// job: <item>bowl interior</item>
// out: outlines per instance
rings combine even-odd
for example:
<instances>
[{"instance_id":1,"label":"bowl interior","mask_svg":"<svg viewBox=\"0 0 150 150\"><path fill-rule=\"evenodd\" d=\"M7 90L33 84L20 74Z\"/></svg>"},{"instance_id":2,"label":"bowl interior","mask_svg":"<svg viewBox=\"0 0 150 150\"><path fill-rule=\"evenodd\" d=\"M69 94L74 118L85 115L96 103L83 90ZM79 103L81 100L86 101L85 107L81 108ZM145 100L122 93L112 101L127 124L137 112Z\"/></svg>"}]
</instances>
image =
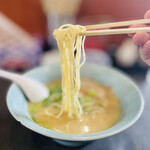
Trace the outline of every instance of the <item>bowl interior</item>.
<instances>
[{"instance_id":1,"label":"bowl interior","mask_svg":"<svg viewBox=\"0 0 150 150\"><path fill-rule=\"evenodd\" d=\"M115 92L119 98L121 102L123 110L120 119L117 124L110 128L101 132L90 134L84 135L80 135L60 133L46 129L46 128L40 126L33 121L29 114L28 109L28 105L27 101L22 92L18 87L17 85L13 84L10 88L8 92L7 99L7 103L9 110L14 117L15 119L28 128L34 131L46 136L51 137L58 139L73 141L81 141L98 139L106 137L113 135L122 131L130 126L138 119L142 112L144 104L142 96L137 87L129 77L120 72L115 69L110 68L106 67L101 67L96 65L90 64L85 64L81 69L81 77L84 77L93 79L105 85L108 85L113 87ZM51 65L49 66L45 66L34 69L26 73L25 75L38 80L44 83L46 83L61 78L61 73L59 65Z\"/></svg>"}]
</instances>

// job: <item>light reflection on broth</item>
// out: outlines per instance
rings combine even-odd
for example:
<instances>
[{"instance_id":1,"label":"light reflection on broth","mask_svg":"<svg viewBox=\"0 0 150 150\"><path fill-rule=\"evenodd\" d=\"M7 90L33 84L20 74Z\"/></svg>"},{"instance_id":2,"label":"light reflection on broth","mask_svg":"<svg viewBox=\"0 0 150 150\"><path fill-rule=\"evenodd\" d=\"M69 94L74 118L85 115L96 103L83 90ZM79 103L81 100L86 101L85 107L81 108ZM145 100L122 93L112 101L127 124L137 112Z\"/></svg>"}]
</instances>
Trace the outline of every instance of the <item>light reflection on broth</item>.
<instances>
[{"instance_id":1,"label":"light reflection on broth","mask_svg":"<svg viewBox=\"0 0 150 150\"><path fill-rule=\"evenodd\" d=\"M121 112L121 105L119 100L115 94L112 88L107 86L102 85L97 82L93 80L87 79L82 79L81 87L79 95L79 100L82 107L84 113L80 119L75 118L77 117L69 118L66 113L63 113L60 117L56 117L59 113L61 109L61 90L60 81L55 81L47 84L51 91L50 97L42 102L38 103L29 103L29 111L31 116L35 122L44 127L55 131L60 132L71 134L83 134L99 132L109 128L116 124L119 119Z\"/></svg>"}]
</instances>

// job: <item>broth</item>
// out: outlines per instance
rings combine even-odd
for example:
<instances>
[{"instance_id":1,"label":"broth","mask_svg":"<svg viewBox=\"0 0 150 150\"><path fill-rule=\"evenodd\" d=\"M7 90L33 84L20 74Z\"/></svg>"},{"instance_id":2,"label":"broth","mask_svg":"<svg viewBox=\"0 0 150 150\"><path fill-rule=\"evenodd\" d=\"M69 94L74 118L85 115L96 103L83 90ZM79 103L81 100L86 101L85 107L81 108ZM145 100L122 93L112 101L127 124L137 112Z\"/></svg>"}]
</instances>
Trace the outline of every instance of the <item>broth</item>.
<instances>
[{"instance_id":1,"label":"broth","mask_svg":"<svg viewBox=\"0 0 150 150\"><path fill-rule=\"evenodd\" d=\"M54 81L46 85L50 88L51 93L49 98L39 103L29 103L29 112L34 121L38 124L46 128L56 131L64 133L73 134L85 134L98 132L109 128L116 124L120 117L121 113L121 106L120 102L118 98L111 87L103 85L93 80L87 79L81 79L81 87L79 95L79 100L83 110L83 114L80 119L73 117L72 118L68 117L67 113L64 112L62 115L57 118L57 116L61 110L61 81Z\"/></svg>"}]
</instances>

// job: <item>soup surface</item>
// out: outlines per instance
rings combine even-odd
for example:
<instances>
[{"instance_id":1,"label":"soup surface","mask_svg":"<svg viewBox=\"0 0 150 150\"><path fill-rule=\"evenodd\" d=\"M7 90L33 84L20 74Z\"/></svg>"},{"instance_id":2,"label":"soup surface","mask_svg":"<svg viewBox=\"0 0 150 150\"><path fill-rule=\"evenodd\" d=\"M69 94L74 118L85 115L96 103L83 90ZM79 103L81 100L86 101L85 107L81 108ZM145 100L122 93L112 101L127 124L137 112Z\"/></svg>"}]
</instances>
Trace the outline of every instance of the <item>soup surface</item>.
<instances>
[{"instance_id":1,"label":"soup surface","mask_svg":"<svg viewBox=\"0 0 150 150\"><path fill-rule=\"evenodd\" d=\"M61 110L62 91L61 90L61 81L54 81L47 84L50 90L50 94L49 98L48 98L43 101L39 103L29 103L29 112L34 121L38 124L46 128L59 132L71 134L83 134L99 132L109 128L116 124L120 117L121 113L121 106L120 102L118 98L111 87L102 85L99 83L93 80L87 79L81 79L81 87L79 95L79 100L81 105L83 109L83 114L80 120L75 117L71 118L66 114L64 112L61 116L57 117Z\"/></svg>"}]
</instances>

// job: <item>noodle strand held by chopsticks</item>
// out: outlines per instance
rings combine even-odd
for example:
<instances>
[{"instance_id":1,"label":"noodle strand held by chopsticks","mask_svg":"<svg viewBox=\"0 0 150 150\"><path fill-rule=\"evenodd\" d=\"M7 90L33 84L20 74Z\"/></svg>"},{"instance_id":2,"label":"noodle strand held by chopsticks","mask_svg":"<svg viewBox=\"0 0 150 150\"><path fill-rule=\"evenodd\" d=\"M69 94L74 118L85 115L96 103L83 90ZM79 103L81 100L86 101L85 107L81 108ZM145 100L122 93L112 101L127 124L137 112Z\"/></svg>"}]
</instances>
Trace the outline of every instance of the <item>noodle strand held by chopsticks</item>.
<instances>
[{"instance_id":1,"label":"noodle strand held by chopsticks","mask_svg":"<svg viewBox=\"0 0 150 150\"><path fill-rule=\"evenodd\" d=\"M80 118L83 113L83 112L82 108L78 99L78 96L80 88L80 67L84 64L85 60L84 44L85 38L85 37L80 36L79 33L83 32L86 30L85 27L77 25L65 24L67 25L64 25L54 31L54 37L56 38L58 46L60 51L61 58L61 62L62 82L62 106L60 114L56 117L58 117L64 112L68 113L68 116L70 117L74 117ZM83 61L80 65L81 54L83 54ZM76 50L76 58L74 54Z\"/></svg>"}]
</instances>

